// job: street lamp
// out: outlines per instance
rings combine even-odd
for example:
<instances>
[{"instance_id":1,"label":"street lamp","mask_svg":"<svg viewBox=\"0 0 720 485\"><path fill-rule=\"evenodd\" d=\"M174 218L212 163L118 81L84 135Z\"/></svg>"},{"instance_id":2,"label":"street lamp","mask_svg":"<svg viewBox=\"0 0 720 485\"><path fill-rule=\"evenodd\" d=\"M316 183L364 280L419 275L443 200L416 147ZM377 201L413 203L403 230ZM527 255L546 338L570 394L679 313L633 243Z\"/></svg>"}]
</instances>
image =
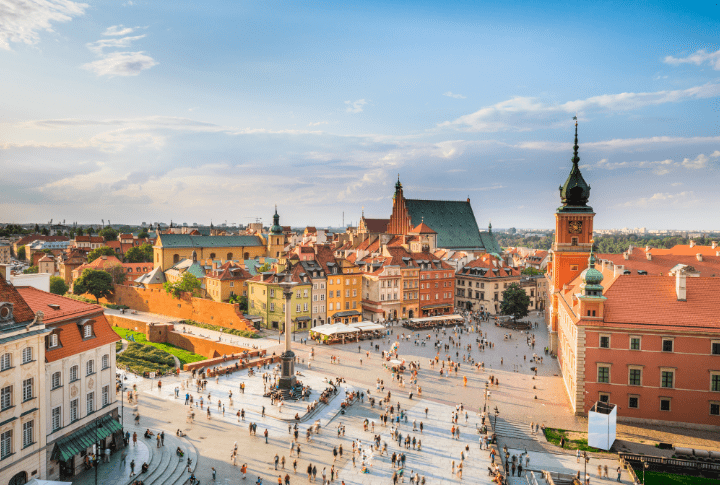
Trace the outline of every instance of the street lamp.
<instances>
[{"instance_id":1,"label":"street lamp","mask_svg":"<svg viewBox=\"0 0 720 485\"><path fill-rule=\"evenodd\" d=\"M96 448L95 459L95 485L97 485L98 480L99 457L100 453L98 431L99 428L103 427L99 417L96 417L94 421L95 421L95 444Z\"/></svg>"},{"instance_id":2,"label":"street lamp","mask_svg":"<svg viewBox=\"0 0 720 485\"><path fill-rule=\"evenodd\" d=\"M583 452L584 462L585 474L584 478L586 482L587 480L587 464L589 460L588 456L586 451Z\"/></svg>"},{"instance_id":3,"label":"street lamp","mask_svg":"<svg viewBox=\"0 0 720 485\"><path fill-rule=\"evenodd\" d=\"M645 470L649 468L649 464L647 461L643 461L643 484L645 484Z\"/></svg>"},{"instance_id":4,"label":"street lamp","mask_svg":"<svg viewBox=\"0 0 720 485\"><path fill-rule=\"evenodd\" d=\"M496 433L496 429L497 417L499 413L497 406L496 405L494 409L495 417L495 422L493 428L493 432Z\"/></svg>"},{"instance_id":5,"label":"street lamp","mask_svg":"<svg viewBox=\"0 0 720 485\"><path fill-rule=\"evenodd\" d=\"M487 412L486 411L487 401L488 394L489 382L486 381L485 388L485 403L483 409L483 413Z\"/></svg>"}]
</instances>

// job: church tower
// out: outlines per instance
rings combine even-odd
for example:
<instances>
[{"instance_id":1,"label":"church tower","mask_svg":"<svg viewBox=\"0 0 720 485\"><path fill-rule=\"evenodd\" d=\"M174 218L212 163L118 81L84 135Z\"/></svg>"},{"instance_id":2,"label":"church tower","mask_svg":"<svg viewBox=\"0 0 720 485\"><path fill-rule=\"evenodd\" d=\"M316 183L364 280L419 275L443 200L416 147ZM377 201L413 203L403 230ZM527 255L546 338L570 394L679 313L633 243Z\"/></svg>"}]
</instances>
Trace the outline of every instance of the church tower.
<instances>
[{"instance_id":1,"label":"church tower","mask_svg":"<svg viewBox=\"0 0 720 485\"><path fill-rule=\"evenodd\" d=\"M279 224L279 216L277 210L277 206L275 206L275 212L273 218L273 225L270 230L267 241L268 246L267 255L272 258L279 258L284 250L285 244L285 236L282 228Z\"/></svg>"},{"instance_id":2,"label":"church tower","mask_svg":"<svg viewBox=\"0 0 720 485\"><path fill-rule=\"evenodd\" d=\"M588 204L590 193L590 187L585 181L580 171L578 151L577 117L575 117L575 128L574 151L570 173L564 184L559 188L562 206L558 208L555 215L556 219L555 238L552 248L552 261L550 269L550 310L547 316L550 329L550 346L553 351L557 351L558 299L558 292L562 290L564 285L569 283L586 268L592 249L594 211Z\"/></svg>"},{"instance_id":3,"label":"church tower","mask_svg":"<svg viewBox=\"0 0 720 485\"><path fill-rule=\"evenodd\" d=\"M387 233L395 235L407 235L412 228L410 217L406 205L401 182L398 175L398 180L395 186L395 193L393 197L393 209L390 221L388 224Z\"/></svg>"}]
</instances>

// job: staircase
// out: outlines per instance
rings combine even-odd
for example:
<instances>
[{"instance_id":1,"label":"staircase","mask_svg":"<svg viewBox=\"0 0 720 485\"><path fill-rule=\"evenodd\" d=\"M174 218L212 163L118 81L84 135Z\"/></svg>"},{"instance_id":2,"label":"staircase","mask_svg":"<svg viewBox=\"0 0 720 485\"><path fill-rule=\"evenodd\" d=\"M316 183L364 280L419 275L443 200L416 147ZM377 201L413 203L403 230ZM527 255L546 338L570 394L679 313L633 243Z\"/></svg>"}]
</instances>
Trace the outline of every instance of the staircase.
<instances>
[{"instance_id":1,"label":"staircase","mask_svg":"<svg viewBox=\"0 0 720 485\"><path fill-rule=\"evenodd\" d=\"M191 465L193 473L197 465L198 454L196 449L187 439L175 436L172 432L165 431L165 446L157 448L155 439L147 440L142 437L145 429L126 426L125 429L131 433L137 432L139 440L144 440L150 452L149 470L146 474L128 478L123 482L118 483L118 485L129 485L136 479L142 479L145 485L183 485L191 475L187 472L187 461L188 457L192 460ZM178 446L184 452L184 456L180 459L176 453ZM139 462L135 470L139 470L141 464Z\"/></svg>"}]
</instances>

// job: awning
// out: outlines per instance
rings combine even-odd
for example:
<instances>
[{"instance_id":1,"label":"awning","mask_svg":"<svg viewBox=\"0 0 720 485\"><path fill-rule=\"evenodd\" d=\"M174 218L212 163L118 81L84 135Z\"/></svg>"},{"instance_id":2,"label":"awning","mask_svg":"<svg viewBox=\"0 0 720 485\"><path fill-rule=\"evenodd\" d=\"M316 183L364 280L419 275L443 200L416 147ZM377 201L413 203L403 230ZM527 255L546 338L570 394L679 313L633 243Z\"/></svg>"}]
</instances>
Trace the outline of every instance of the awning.
<instances>
[{"instance_id":1,"label":"awning","mask_svg":"<svg viewBox=\"0 0 720 485\"><path fill-rule=\"evenodd\" d=\"M299 321L308 321L312 318L308 316L300 316L302 317L298 317L294 320Z\"/></svg>"},{"instance_id":2,"label":"awning","mask_svg":"<svg viewBox=\"0 0 720 485\"><path fill-rule=\"evenodd\" d=\"M99 419L101 426L97 428L96 434L95 420L90 421L84 428L79 429L71 434L62 438L56 442L52 452L51 459L57 461L65 461L90 447L95 443L122 429L122 425L109 414Z\"/></svg>"},{"instance_id":3,"label":"awning","mask_svg":"<svg viewBox=\"0 0 720 485\"><path fill-rule=\"evenodd\" d=\"M422 307L423 310L429 309L442 308L452 307L453 305L452 303L449 303L445 304L437 304L425 306Z\"/></svg>"},{"instance_id":4,"label":"awning","mask_svg":"<svg viewBox=\"0 0 720 485\"><path fill-rule=\"evenodd\" d=\"M331 318L338 318L354 316L361 316L361 313L355 310L350 310L352 311L344 311L333 314Z\"/></svg>"}]
</instances>

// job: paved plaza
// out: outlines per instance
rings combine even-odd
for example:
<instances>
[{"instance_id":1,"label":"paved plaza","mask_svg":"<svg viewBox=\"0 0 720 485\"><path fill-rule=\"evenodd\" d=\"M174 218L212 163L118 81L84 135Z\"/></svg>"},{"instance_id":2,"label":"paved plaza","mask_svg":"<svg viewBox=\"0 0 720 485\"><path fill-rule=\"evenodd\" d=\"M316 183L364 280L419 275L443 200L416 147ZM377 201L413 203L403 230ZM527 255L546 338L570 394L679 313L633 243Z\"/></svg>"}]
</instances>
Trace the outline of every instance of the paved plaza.
<instances>
[{"instance_id":1,"label":"paved plaza","mask_svg":"<svg viewBox=\"0 0 720 485\"><path fill-rule=\"evenodd\" d=\"M274 484L288 472L291 483L308 481L307 470L309 463L317 468L317 482L321 482L323 468L329 478L333 465L337 483L392 483L393 468L389 458L393 452L405 454L404 481L417 473L431 484L456 482L489 483L490 453L480 450L479 437L485 385L491 374L497 378L499 385L490 387L488 410L498 409L499 448L506 444L511 455L530 457L528 470L548 470L570 474L585 470L584 464L578 463L575 454L546 443L543 437L530 435L530 422L568 429L585 430L586 421L571 414L556 361L543 353L548 334L538 315L532 317L540 325L531 331L537 339L534 350L526 344L527 335L514 331L506 341L509 331L484 321L479 330L495 345L481 353L475 341L479 334L466 330L456 336L451 329L413 333L399 326L391 327L389 338L332 346L300 343L301 334L293 345L300 362L295 367L302 375L297 378L314 389L309 401L286 402L282 410L263 397L264 386L260 371L250 378L246 370L208 381L207 388L199 393L188 372L162 380L160 391L155 381L129 376L125 386L138 385L140 422L137 429L163 430L172 436L179 429L198 454L195 473L203 484L212 483L212 468L216 470L215 484L255 483L260 476L265 484ZM410 384L403 388L384 367L380 352L399 341L399 358L420 363L418 382L423 394L409 399ZM399 433L420 440L422 449L407 449L391 438L391 428L380 426L381 407L369 405L368 397L382 398L391 391L391 403L407 413L407 421L399 423ZM336 377L344 378L337 396L298 424L300 453L290 453L295 412L304 416L308 404ZM592 455L588 468L593 483L616 483L617 460L613 454ZM462 346L440 351L439 357L460 362L459 372L440 375L439 367L431 368L428 362L437 355L436 340L448 345L451 337ZM339 412L345 392L360 391L366 393L364 401L352 404L344 415ZM460 439L451 437L451 415L461 403L468 414L459 415ZM468 343L472 346L470 357L484 364L484 371L462 361ZM390 453L381 455L369 445L377 434ZM280 354L281 348L273 338L261 339L263 348ZM354 440L363 448L367 473L362 473L362 454L356 454L354 467L352 445ZM619 433L657 433L654 429L620 426ZM685 431L685 440L713 442L699 432ZM125 401L124 425L133 426L133 409ZM545 361L538 365L538 377L530 370L533 351ZM185 394L193 396L194 423L189 422ZM608 466L610 473L607 479L597 477L597 465ZM306 439L307 429L319 422L321 432ZM452 462L463 463L462 479L452 472ZM108 472L105 483L128 483ZM236 442L240 453L234 466L230 457ZM76 483L93 483L86 472ZM240 466L247 462L247 478L243 481ZM249 423L257 423L257 435L250 435ZM377 391L377 378L382 379L386 391ZM343 453L335 458L332 451L342 445ZM212 331L203 331L210 340L218 337ZM245 410L245 420L238 421L238 410ZM277 453L280 463L275 471L274 458ZM177 475L185 470L168 466ZM622 483L631 483L623 470ZM245 393L240 392L240 382L246 383ZM370 427L366 432L362 424L367 419ZM314 360L310 360L311 349L316 350ZM212 415L207 419L208 399ZM273 367L261 370L272 375ZM297 459L297 474L292 468ZM267 444L263 434L268 429ZM203 410L198 406L202 396Z\"/></svg>"}]
</instances>

